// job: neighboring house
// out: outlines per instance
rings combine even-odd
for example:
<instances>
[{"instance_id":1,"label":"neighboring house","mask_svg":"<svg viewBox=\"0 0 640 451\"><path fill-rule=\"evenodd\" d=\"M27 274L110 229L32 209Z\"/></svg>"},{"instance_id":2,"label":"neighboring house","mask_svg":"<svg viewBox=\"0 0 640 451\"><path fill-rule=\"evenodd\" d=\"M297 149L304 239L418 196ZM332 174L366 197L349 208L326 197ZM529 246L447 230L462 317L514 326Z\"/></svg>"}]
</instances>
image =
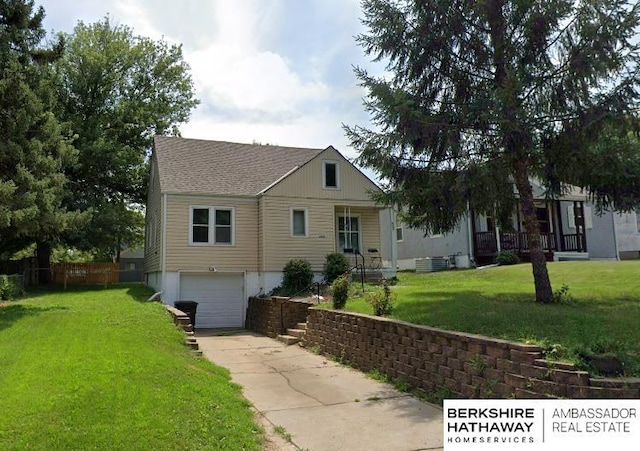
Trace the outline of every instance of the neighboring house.
<instances>
[{"instance_id":1,"label":"neighboring house","mask_svg":"<svg viewBox=\"0 0 640 451\"><path fill-rule=\"evenodd\" d=\"M195 301L199 303L196 318L196 327L237 327L243 325L248 297L269 291L281 283L283 266L291 259L302 258L309 261L318 276L322 273L326 255L352 247L366 255L368 249L381 249L381 221L391 218L390 210L385 216L368 194L380 189L331 146L324 150L198 140L156 136L151 162L149 192L146 214L145 275L147 284L162 292L162 300L172 304L176 301Z\"/></svg>"},{"instance_id":2,"label":"neighboring house","mask_svg":"<svg viewBox=\"0 0 640 451\"><path fill-rule=\"evenodd\" d=\"M615 219L616 233L618 244L619 258L623 260L630 259L636 259L640 258L640 211L616 214Z\"/></svg>"},{"instance_id":3,"label":"neighboring house","mask_svg":"<svg viewBox=\"0 0 640 451\"><path fill-rule=\"evenodd\" d=\"M504 230L499 229L493 218L473 213L462 218L457 228L451 233L440 235L424 236L424 231L408 228L399 222L395 225L397 246L397 264L399 269L415 269L416 259L431 257L446 257L454 265L456 260L466 266L467 262L483 265L493 263L496 255L501 250L510 250L516 252L522 260L529 260L528 238L524 229L522 213L518 210L513 213L511 227ZM532 181L534 195L536 199L536 211L541 232L541 243L548 260L587 259L618 259L613 213L607 211L602 215L597 215L593 207L587 200L587 196L576 188L557 201L545 201L542 186ZM383 252L388 252L388 247L383 242ZM383 229L383 234L388 232Z\"/></svg>"},{"instance_id":4,"label":"neighboring house","mask_svg":"<svg viewBox=\"0 0 640 451\"><path fill-rule=\"evenodd\" d=\"M119 271L119 282L143 282L144 266L144 249L140 248L133 249L129 248L120 252Z\"/></svg>"}]
</instances>

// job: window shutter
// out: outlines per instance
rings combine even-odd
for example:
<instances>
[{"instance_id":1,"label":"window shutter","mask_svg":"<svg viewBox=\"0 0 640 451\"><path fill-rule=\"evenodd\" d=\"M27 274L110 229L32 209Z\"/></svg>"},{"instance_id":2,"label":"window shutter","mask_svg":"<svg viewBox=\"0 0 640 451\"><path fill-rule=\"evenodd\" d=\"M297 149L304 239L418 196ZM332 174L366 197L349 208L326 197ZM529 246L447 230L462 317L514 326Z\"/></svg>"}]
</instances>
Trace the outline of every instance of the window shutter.
<instances>
[{"instance_id":1,"label":"window shutter","mask_svg":"<svg viewBox=\"0 0 640 451\"><path fill-rule=\"evenodd\" d=\"M592 229L593 227L592 208L589 206L584 206L584 215L585 225L586 229Z\"/></svg>"}]
</instances>

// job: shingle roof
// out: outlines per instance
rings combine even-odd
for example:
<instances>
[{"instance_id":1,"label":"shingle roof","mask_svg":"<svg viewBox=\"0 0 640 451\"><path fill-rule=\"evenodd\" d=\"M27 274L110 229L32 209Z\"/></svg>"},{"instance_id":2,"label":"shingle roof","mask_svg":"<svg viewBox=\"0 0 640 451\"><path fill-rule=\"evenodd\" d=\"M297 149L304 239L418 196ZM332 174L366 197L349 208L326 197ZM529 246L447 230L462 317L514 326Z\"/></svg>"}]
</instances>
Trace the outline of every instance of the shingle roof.
<instances>
[{"instance_id":1,"label":"shingle roof","mask_svg":"<svg viewBox=\"0 0 640 451\"><path fill-rule=\"evenodd\" d=\"M226 142L156 136L154 140L154 149L157 160L161 192L230 195L255 195L322 152L322 149L312 149L253 144L242 144Z\"/></svg>"}]
</instances>

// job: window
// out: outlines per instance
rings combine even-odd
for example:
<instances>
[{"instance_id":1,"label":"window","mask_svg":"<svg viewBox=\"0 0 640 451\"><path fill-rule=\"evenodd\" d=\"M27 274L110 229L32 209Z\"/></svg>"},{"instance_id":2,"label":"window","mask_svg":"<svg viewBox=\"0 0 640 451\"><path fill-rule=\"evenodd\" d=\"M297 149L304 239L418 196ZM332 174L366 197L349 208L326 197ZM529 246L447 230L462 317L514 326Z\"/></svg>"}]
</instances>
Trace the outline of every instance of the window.
<instances>
[{"instance_id":1,"label":"window","mask_svg":"<svg viewBox=\"0 0 640 451\"><path fill-rule=\"evenodd\" d=\"M401 227L397 227L396 230L396 239L398 242L402 242L403 240L403 228Z\"/></svg>"},{"instance_id":2,"label":"window","mask_svg":"<svg viewBox=\"0 0 640 451\"><path fill-rule=\"evenodd\" d=\"M190 244L195 245L233 245L233 228L234 208L206 207L191 207L190 212Z\"/></svg>"},{"instance_id":3,"label":"window","mask_svg":"<svg viewBox=\"0 0 640 451\"><path fill-rule=\"evenodd\" d=\"M135 270L136 270L136 263L134 262L127 262L126 265L126 269L130 271Z\"/></svg>"},{"instance_id":4,"label":"window","mask_svg":"<svg viewBox=\"0 0 640 451\"><path fill-rule=\"evenodd\" d=\"M351 249L357 253L360 249L360 236L359 217L338 217L338 239L339 249L342 253L346 249Z\"/></svg>"},{"instance_id":5,"label":"window","mask_svg":"<svg viewBox=\"0 0 640 451\"><path fill-rule=\"evenodd\" d=\"M339 167L337 162L333 161L323 161L323 188L328 189L339 189Z\"/></svg>"},{"instance_id":6,"label":"window","mask_svg":"<svg viewBox=\"0 0 640 451\"><path fill-rule=\"evenodd\" d=\"M308 219L307 208L291 208L291 236L298 237L308 237Z\"/></svg>"}]
</instances>

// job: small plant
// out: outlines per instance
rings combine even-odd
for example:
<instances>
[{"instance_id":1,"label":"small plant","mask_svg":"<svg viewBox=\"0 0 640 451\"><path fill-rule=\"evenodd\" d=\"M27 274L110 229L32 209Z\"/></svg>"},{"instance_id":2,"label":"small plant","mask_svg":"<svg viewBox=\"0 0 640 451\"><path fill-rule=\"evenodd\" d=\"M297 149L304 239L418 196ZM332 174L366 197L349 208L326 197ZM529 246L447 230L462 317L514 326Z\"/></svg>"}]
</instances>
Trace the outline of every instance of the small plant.
<instances>
[{"instance_id":1,"label":"small plant","mask_svg":"<svg viewBox=\"0 0 640 451\"><path fill-rule=\"evenodd\" d=\"M373 307L374 313L377 316L382 316L391 314L393 310L393 305L395 301L395 297L391 292L390 288L385 279L383 282L383 290L379 290L369 293L365 297L365 301Z\"/></svg>"},{"instance_id":2,"label":"small plant","mask_svg":"<svg viewBox=\"0 0 640 451\"><path fill-rule=\"evenodd\" d=\"M389 382L389 379L390 380L388 376L377 369L373 369L366 374L368 378L381 382Z\"/></svg>"},{"instance_id":3,"label":"small plant","mask_svg":"<svg viewBox=\"0 0 640 451\"><path fill-rule=\"evenodd\" d=\"M273 428L274 432L284 438L287 442L291 442L292 440L292 435L288 432L286 430L283 426L279 425L278 425Z\"/></svg>"},{"instance_id":4,"label":"small plant","mask_svg":"<svg viewBox=\"0 0 640 451\"><path fill-rule=\"evenodd\" d=\"M552 298L552 302L557 304L564 303L568 303L573 301L573 297L569 292L569 286L564 283L560 289L553 292Z\"/></svg>"},{"instance_id":5,"label":"small plant","mask_svg":"<svg viewBox=\"0 0 640 451\"><path fill-rule=\"evenodd\" d=\"M403 393L408 393L412 391L412 387L409 383L405 381L398 380L394 382L394 387L399 391Z\"/></svg>"},{"instance_id":6,"label":"small plant","mask_svg":"<svg viewBox=\"0 0 640 451\"><path fill-rule=\"evenodd\" d=\"M349 292L349 274L347 273L335 279L331 286L333 294L333 309L343 309L345 306L348 298Z\"/></svg>"},{"instance_id":7,"label":"small plant","mask_svg":"<svg viewBox=\"0 0 640 451\"><path fill-rule=\"evenodd\" d=\"M516 253L512 251L508 250L503 250L498 253L496 257L496 263L501 266L512 265L519 263L519 259Z\"/></svg>"},{"instance_id":8,"label":"small plant","mask_svg":"<svg viewBox=\"0 0 640 451\"><path fill-rule=\"evenodd\" d=\"M350 264L347 258L344 254L340 253L333 253L326 256L326 261L324 267L324 277L327 284L330 284L336 279L350 270Z\"/></svg>"},{"instance_id":9,"label":"small plant","mask_svg":"<svg viewBox=\"0 0 640 451\"><path fill-rule=\"evenodd\" d=\"M312 285L314 276L310 263L306 260L302 259L291 259L285 266L283 270L283 281L282 288L292 294L295 294L304 290Z\"/></svg>"},{"instance_id":10,"label":"small plant","mask_svg":"<svg viewBox=\"0 0 640 451\"><path fill-rule=\"evenodd\" d=\"M474 354L468 361L469 366L473 368L477 373L478 375L482 375L484 371L487 367L487 364L485 360L483 360L479 354Z\"/></svg>"}]
</instances>

